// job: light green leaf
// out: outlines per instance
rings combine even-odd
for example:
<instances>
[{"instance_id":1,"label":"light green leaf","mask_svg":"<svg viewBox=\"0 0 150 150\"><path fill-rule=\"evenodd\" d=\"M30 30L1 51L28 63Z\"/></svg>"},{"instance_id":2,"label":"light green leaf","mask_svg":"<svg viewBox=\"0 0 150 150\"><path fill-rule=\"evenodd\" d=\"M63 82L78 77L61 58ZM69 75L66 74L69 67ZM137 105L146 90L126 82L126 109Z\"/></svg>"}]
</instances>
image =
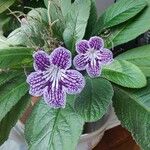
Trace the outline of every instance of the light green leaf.
<instances>
[{"instance_id":1,"label":"light green leaf","mask_svg":"<svg viewBox=\"0 0 150 150\"><path fill-rule=\"evenodd\" d=\"M121 124L125 127L130 131L137 142L139 144L140 144L143 150L149 150L150 148L150 105L150 78L148 81L148 86L144 88L138 90L124 89L120 88L122 87L116 87L115 85L115 94L113 100L113 104L118 117L121 122Z\"/></svg>"},{"instance_id":2,"label":"light green leaf","mask_svg":"<svg viewBox=\"0 0 150 150\"><path fill-rule=\"evenodd\" d=\"M86 81L86 85L82 92L78 95L77 96L75 100L75 107L76 111L80 114L81 118L82 116L86 122L91 122L99 120L107 111L110 104L111 104L113 95L113 90L112 86L110 82L102 78L98 78L92 79L88 77Z\"/></svg>"},{"instance_id":3,"label":"light green leaf","mask_svg":"<svg viewBox=\"0 0 150 150\"><path fill-rule=\"evenodd\" d=\"M26 80L26 79L25 75L20 75L22 76L17 77L9 82L6 83L8 84L4 84L4 85L0 87L0 96L1 94L0 99L0 121L4 118L7 113L11 110L13 106L17 104L21 97L25 95L26 94L28 90L28 86L25 80Z\"/></svg>"},{"instance_id":4,"label":"light green leaf","mask_svg":"<svg viewBox=\"0 0 150 150\"><path fill-rule=\"evenodd\" d=\"M150 0L147 0L148 4L148 5L145 10L142 11L142 12L132 19L123 24L122 24L111 29L111 33L109 37L108 39L107 37L107 43L108 47L110 47L113 45L111 44L112 42L114 47L115 46L125 43L132 40L133 39L134 39L143 33L149 30L150 28L150 16L149 18L150 10Z\"/></svg>"},{"instance_id":5,"label":"light green leaf","mask_svg":"<svg viewBox=\"0 0 150 150\"><path fill-rule=\"evenodd\" d=\"M22 97L19 101L10 111L11 112L8 112L6 116L1 120L0 125L0 145L4 143L8 138L10 131L15 125L20 117L27 107L30 100L30 98L29 94L26 94L26 95Z\"/></svg>"},{"instance_id":6,"label":"light green leaf","mask_svg":"<svg viewBox=\"0 0 150 150\"><path fill-rule=\"evenodd\" d=\"M133 17L141 11L147 4L145 0L122 0L118 1L114 4L109 7L99 19L97 23L95 28L95 32L93 33L97 34L99 33L104 29L109 28L113 26L117 25L128 20Z\"/></svg>"},{"instance_id":7,"label":"light green leaf","mask_svg":"<svg viewBox=\"0 0 150 150\"><path fill-rule=\"evenodd\" d=\"M22 67L32 62L32 54L34 49L25 47L8 47L10 48L5 48L1 49L0 47L0 68L8 68L18 66L18 67Z\"/></svg>"},{"instance_id":8,"label":"light green leaf","mask_svg":"<svg viewBox=\"0 0 150 150\"><path fill-rule=\"evenodd\" d=\"M66 45L69 50L74 51L75 45L75 43L82 39L84 36L86 28L90 13L91 0L76 0L72 5L71 9L66 18L66 28L63 34L63 38Z\"/></svg>"},{"instance_id":9,"label":"light green leaf","mask_svg":"<svg viewBox=\"0 0 150 150\"><path fill-rule=\"evenodd\" d=\"M129 50L123 53L116 57L117 60L126 60L134 64L140 68L144 73L146 76L150 76L150 45L146 45L144 46L140 46L142 47L135 48L131 50Z\"/></svg>"},{"instance_id":10,"label":"light green leaf","mask_svg":"<svg viewBox=\"0 0 150 150\"><path fill-rule=\"evenodd\" d=\"M115 60L113 63L105 67L104 68L102 72L102 76L107 79L115 83L124 87L135 88L140 88L146 86L146 78L141 70L135 65L127 61L123 60L118 60L120 61Z\"/></svg>"},{"instance_id":11,"label":"light green leaf","mask_svg":"<svg viewBox=\"0 0 150 150\"><path fill-rule=\"evenodd\" d=\"M60 0L61 10L64 17L67 15L71 8L71 0Z\"/></svg>"},{"instance_id":12,"label":"light green leaf","mask_svg":"<svg viewBox=\"0 0 150 150\"><path fill-rule=\"evenodd\" d=\"M35 107L26 125L25 130L25 135L29 146L29 150L71 150L75 150L79 139L82 132L84 121L79 117L75 111L73 106L74 98L73 96L69 96L67 99L67 104L65 108L66 109L54 109L49 107L45 102L41 100Z\"/></svg>"},{"instance_id":13,"label":"light green leaf","mask_svg":"<svg viewBox=\"0 0 150 150\"><path fill-rule=\"evenodd\" d=\"M21 74L21 72L13 71L4 71L6 72L3 71L1 72L0 73L0 86L7 82L13 78Z\"/></svg>"},{"instance_id":14,"label":"light green leaf","mask_svg":"<svg viewBox=\"0 0 150 150\"><path fill-rule=\"evenodd\" d=\"M16 0L0 0L0 13L4 12L4 11L10 7L15 1Z\"/></svg>"}]
</instances>

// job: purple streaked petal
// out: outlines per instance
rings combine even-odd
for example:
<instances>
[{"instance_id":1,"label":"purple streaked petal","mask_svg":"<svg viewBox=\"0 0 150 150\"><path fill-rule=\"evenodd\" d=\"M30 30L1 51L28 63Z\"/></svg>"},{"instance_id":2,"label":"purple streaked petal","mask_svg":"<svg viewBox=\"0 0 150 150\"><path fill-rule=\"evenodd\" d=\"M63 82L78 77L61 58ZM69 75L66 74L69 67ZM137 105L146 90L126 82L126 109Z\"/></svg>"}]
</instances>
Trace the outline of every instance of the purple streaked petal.
<instances>
[{"instance_id":1,"label":"purple streaked petal","mask_svg":"<svg viewBox=\"0 0 150 150\"><path fill-rule=\"evenodd\" d=\"M46 84L46 80L47 79L43 78L43 73L41 72L34 72L30 74L27 78L27 82L30 86L30 88L29 93L33 96L37 96L35 97L42 96L43 92L44 87L45 89Z\"/></svg>"},{"instance_id":2,"label":"purple streaked petal","mask_svg":"<svg viewBox=\"0 0 150 150\"><path fill-rule=\"evenodd\" d=\"M63 47L58 47L60 48L57 48L52 52L50 56L51 62L52 64L57 66L58 67L62 69L67 69L71 67L71 52Z\"/></svg>"},{"instance_id":3,"label":"purple streaked petal","mask_svg":"<svg viewBox=\"0 0 150 150\"><path fill-rule=\"evenodd\" d=\"M50 62L49 55L43 51L41 50L39 51L38 51L33 54L34 60L34 69L37 71L44 71L50 66Z\"/></svg>"},{"instance_id":4,"label":"purple streaked petal","mask_svg":"<svg viewBox=\"0 0 150 150\"><path fill-rule=\"evenodd\" d=\"M97 50L99 50L103 48L104 47L104 43L103 39L97 36L93 36L95 37L90 38L89 42L90 48Z\"/></svg>"},{"instance_id":5,"label":"purple streaked petal","mask_svg":"<svg viewBox=\"0 0 150 150\"><path fill-rule=\"evenodd\" d=\"M76 69L82 71L80 70L85 70L86 69L87 61L87 57L86 59L84 55L79 55L81 54L77 55L76 55L73 61L73 63Z\"/></svg>"},{"instance_id":6,"label":"purple streaked petal","mask_svg":"<svg viewBox=\"0 0 150 150\"><path fill-rule=\"evenodd\" d=\"M85 52L89 49L89 45L87 40L82 40L76 44L76 51L79 53L83 53L81 54L87 53Z\"/></svg>"},{"instance_id":7,"label":"purple streaked petal","mask_svg":"<svg viewBox=\"0 0 150 150\"><path fill-rule=\"evenodd\" d=\"M61 85L60 84L58 88L52 88L50 84L49 86L47 86L44 90L43 94L44 98L44 100L46 103L47 104L51 107L54 108L65 108L66 102L66 94L63 89Z\"/></svg>"},{"instance_id":8,"label":"purple streaked petal","mask_svg":"<svg viewBox=\"0 0 150 150\"><path fill-rule=\"evenodd\" d=\"M103 48L100 53L100 62L103 64L108 64L112 62L113 60L113 54L109 49Z\"/></svg>"},{"instance_id":9,"label":"purple streaked petal","mask_svg":"<svg viewBox=\"0 0 150 150\"><path fill-rule=\"evenodd\" d=\"M90 63L88 63L88 65L86 69L88 74L91 78L98 77L100 76L101 72L101 67L98 61L97 60L95 65L94 65Z\"/></svg>"},{"instance_id":10,"label":"purple streaked petal","mask_svg":"<svg viewBox=\"0 0 150 150\"><path fill-rule=\"evenodd\" d=\"M62 81L62 85L66 87L66 92L69 94L76 94L80 93L83 89L85 85L85 80L82 74L79 72L75 70L68 70L67 69L66 74L65 73L62 77L61 83Z\"/></svg>"}]
</instances>

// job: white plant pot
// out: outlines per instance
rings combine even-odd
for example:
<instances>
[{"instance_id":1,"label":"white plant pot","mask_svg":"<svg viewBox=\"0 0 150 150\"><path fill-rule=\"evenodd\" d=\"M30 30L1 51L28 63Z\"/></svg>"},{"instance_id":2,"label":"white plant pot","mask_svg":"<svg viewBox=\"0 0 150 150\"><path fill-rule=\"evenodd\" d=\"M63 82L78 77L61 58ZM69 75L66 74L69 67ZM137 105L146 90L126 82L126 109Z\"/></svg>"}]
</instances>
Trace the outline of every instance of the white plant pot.
<instances>
[{"instance_id":1,"label":"white plant pot","mask_svg":"<svg viewBox=\"0 0 150 150\"><path fill-rule=\"evenodd\" d=\"M105 114L103 118L95 123L93 123L91 124L92 128L96 128L94 130L96 131L87 134L83 134L81 137L77 147L77 150L91 150L99 143L103 136L105 131L107 130L109 119L110 121L110 113L112 109L112 107L111 105L107 113L108 114Z\"/></svg>"}]
</instances>

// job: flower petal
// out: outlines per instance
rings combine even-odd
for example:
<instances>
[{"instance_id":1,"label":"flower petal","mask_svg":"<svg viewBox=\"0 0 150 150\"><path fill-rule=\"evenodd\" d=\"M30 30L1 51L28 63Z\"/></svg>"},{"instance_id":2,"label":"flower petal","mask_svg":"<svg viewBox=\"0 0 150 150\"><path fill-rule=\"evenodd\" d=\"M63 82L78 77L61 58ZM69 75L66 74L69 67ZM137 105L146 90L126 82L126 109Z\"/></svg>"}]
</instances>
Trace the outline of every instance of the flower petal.
<instances>
[{"instance_id":1,"label":"flower petal","mask_svg":"<svg viewBox=\"0 0 150 150\"><path fill-rule=\"evenodd\" d=\"M67 69L66 74L62 75L61 81L63 86L67 87L66 88L66 92L69 94L76 94L80 93L83 89L85 85L85 80L82 74L79 72L75 70L68 70Z\"/></svg>"},{"instance_id":2,"label":"flower petal","mask_svg":"<svg viewBox=\"0 0 150 150\"><path fill-rule=\"evenodd\" d=\"M51 54L50 57L52 64L57 66L58 67L62 69L67 69L71 67L71 52L63 47L58 47L60 48L56 48Z\"/></svg>"},{"instance_id":3,"label":"flower petal","mask_svg":"<svg viewBox=\"0 0 150 150\"><path fill-rule=\"evenodd\" d=\"M41 50L39 51L38 51L33 54L34 60L34 68L37 72L39 70L40 71L44 71L50 66L50 62L49 55L43 51Z\"/></svg>"},{"instance_id":4,"label":"flower petal","mask_svg":"<svg viewBox=\"0 0 150 150\"><path fill-rule=\"evenodd\" d=\"M62 88L61 84L60 86L59 84L59 88L52 88L50 84L49 86L48 86L45 88L43 94L44 92L43 97L44 95L44 100L50 107L57 108L65 108L66 102L66 94Z\"/></svg>"},{"instance_id":5,"label":"flower petal","mask_svg":"<svg viewBox=\"0 0 150 150\"><path fill-rule=\"evenodd\" d=\"M30 88L29 93L33 96L38 96L36 97L41 96L42 96L43 92L44 87L45 89L46 83L47 83L45 78L43 77L43 73L41 72L34 72L30 74L27 78L27 82L30 86Z\"/></svg>"},{"instance_id":6,"label":"flower petal","mask_svg":"<svg viewBox=\"0 0 150 150\"><path fill-rule=\"evenodd\" d=\"M79 55L81 54L77 55L76 55L73 61L73 63L76 69L82 71L80 70L85 70L86 68L87 62L87 58L84 57L84 55Z\"/></svg>"},{"instance_id":7,"label":"flower petal","mask_svg":"<svg viewBox=\"0 0 150 150\"><path fill-rule=\"evenodd\" d=\"M103 48L100 53L100 62L103 64L108 64L112 62L113 60L113 54L109 49Z\"/></svg>"},{"instance_id":8,"label":"flower petal","mask_svg":"<svg viewBox=\"0 0 150 150\"><path fill-rule=\"evenodd\" d=\"M89 45L87 40L82 40L76 44L76 51L79 53L83 53L81 54L87 53L85 52L89 49Z\"/></svg>"},{"instance_id":9,"label":"flower petal","mask_svg":"<svg viewBox=\"0 0 150 150\"><path fill-rule=\"evenodd\" d=\"M91 78L98 77L100 76L101 72L101 67L98 61L97 60L95 65L94 65L90 63L88 63L88 65L86 69L88 74Z\"/></svg>"},{"instance_id":10,"label":"flower petal","mask_svg":"<svg viewBox=\"0 0 150 150\"><path fill-rule=\"evenodd\" d=\"M103 39L97 36L93 36L95 37L90 38L89 42L90 48L97 50L99 50L103 48L104 47L104 43Z\"/></svg>"}]
</instances>

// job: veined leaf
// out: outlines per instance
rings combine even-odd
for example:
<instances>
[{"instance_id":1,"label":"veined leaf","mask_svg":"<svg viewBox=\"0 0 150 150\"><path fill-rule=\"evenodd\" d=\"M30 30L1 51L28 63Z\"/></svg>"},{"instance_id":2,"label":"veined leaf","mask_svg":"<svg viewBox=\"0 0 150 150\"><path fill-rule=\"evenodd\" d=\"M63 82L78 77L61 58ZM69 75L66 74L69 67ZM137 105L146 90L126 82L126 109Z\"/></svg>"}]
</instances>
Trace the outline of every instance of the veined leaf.
<instances>
[{"instance_id":1,"label":"veined leaf","mask_svg":"<svg viewBox=\"0 0 150 150\"><path fill-rule=\"evenodd\" d=\"M111 34L107 39L107 43L108 47L111 47L111 43L113 43L114 46L121 45L119 44L127 43L127 42L132 40L133 39L134 39L143 33L149 30L150 28L150 16L149 18L150 10L150 0L147 0L148 4L147 8L144 10L138 15L132 19L128 21L123 24L120 25L113 28L112 27Z\"/></svg>"},{"instance_id":2,"label":"veined leaf","mask_svg":"<svg viewBox=\"0 0 150 150\"><path fill-rule=\"evenodd\" d=\"M135 48L131 50L129 50L123 53L116 57L117 60L126 60L136 65L143 71L146 76L150 76L150 45L146 45L144 46L140 46L142 47Z\"/></svg>"},{"instance_id":3,"label":"veined leaf","mask_svg":"<svg viewBox=\"0 0 150 150\"><path fill-rule=\"evenodd\" d=\"M14 106L13 107L7 114L0 122L0 145L4 143L8 138L10 131L15 125L20 117L21 117L22 114L25 110L29 103L30 99L30 98L29 94L27 94L21 98L18 103Z\"/></svg>"},{"instance_id":4,"label":"veined leaf","mask_svg":"<svg viewBox=\"0 0 150 150\"><path fill-rule=\"evenodd\" d=\"M0 86L7 82L13 78L21 74L21 72L13 71L6 71L8 72L4 71L6 72L3 71L1 72L0 73Z\"/></svg>"},{"instance_id":5,"label":"veined leaf","mask_svg":"<svg viewBox=\"0 0 150 150\"><path fill-rule=\"evenodd\" d=\"M148 79L148 86L144 88L136 90L127 89L123 89L120 87L116 87L115 85L115 94L113 100L113 104L118 117L121 122L121 124L125 127L130 131L137 142L141 147L144 150L149 150L150 148L150 105L150 79Z\"/></svg>"},{"instance_id":6,"label":"veined leaf","mask_svg":"<svg viewBox=\"0 0 150 150\"><path fill-rule=\"evenodd\" d=\"M0 49L0 68L7 68L14 67L18 65L21 67L24 65L29 64L31 61L32 63L32 54L34 49L25 47L8 47L10 48L6 48Z\"/></svg>"},{"instance_id":7,"label":"veined leaf","mask_svg":"<svg viewBox=\"0 0 150 150\"><path fill-rule=\"evenodd\" d=\"M0 13L4 12L4 11L12 5L15 1L16 0L0 0Z\"/></svg>"},{"instance_id":8,"label":"veined leaf","mask_svg":"<svg viewBox=\"0 0 150 150\"><path fill-rule=\"evenodd\" d=\"M20 99L20 98L26 94L28 90L28 86L25 80L26 80L26 79L25 75L22 75L14 79L0 87L0 96L1 94L0 99L0 121L4 118L7 113L12 109L12 107L16 105Z\"/></svg>"},{"instance_id":9,"label":"veined leaf","mask_svg":"<svg viewBox=\"0 0 150 150\"><path fill-rule=\"evenodd\" d=\"M71 0L60 0L61 10L64 17L67 15L71 8Z\"/></svg>"},{"instance_id":10,"label":"veined leaf","mask_svg":"<svg viewBox=\"0 0 150 150\"><path fill-rule=\"evenodd\" d=\"M82 39L84 36L86 28L90 13L91 0L76 0L72 5L71 9L66 17L66 28L63 34L63 38L66 45L69 50L74 51L75 45L75 43Z\"/></svg>"},{"instance_id":11,"label":"veined leaf","mask_svg":"<svg viewBox=\"0 0 150 150\"><path fill-rule=\"evenodd\" d=\"M99 19L97 23L95 28L95 32L93 33L97 34L99 33L104 29L109 28L113 26L117 25L128 20L129 19L133 17L141 11L147 4L145 0L121 0L119 1L118 1L114 4L109 7Z\"/></svg>"},{"instance_id":12,"label":"veined leaf","mask_svg":"<svg viewBox=\"0 0 150 150\"><path fill-rule=\"evenodd\" d=\"M94 28L95 24L97 21L97 11L96 4L95 0L91 0L91 5L90 16L89 17L87 26L85 36L86 39L90 38L91 35Z\"/></svg>"},{"instance_id":13,"label":"veined leaf","mask_svg":"<svg viewBox=\"0 0 150 150\"><path fill-rule=\"evenodd\" d=\"M84 122L77 114L74 109L73 105L74 101L74 97L70 95L67 99L67 104L65 108L66 109L55 109L51 108L43 101L39 101L39 102L35 107L26 125L25 130L25 135L29 146L29 150L71 150L75 150L79 139L82 132L82 130Z\"/></svg>"},{"instance_id":14,"label":"veined leaf","mask_svg":"<svg viewBox=\"0 0 150 150\"><path fill-rule=\"evenodd\" d=\"M135 65L127 61L123 60L118 60L120 61L115 60L113 63L105 67L104 68L102 72L102 77L103 77L115 83L124 87L135 88L140 88L146 86L146 78L141 70Z\"/></svg>"},{"instance_id":15,"label":"veined leaf","mask_svg":"<svg viewBox=\"0 0 150 150\"><path fill-rule=\"evenodd\" d=\"M77 96L75 100L75 107L76 111L80 114L81 118L82 116L86 122L91 122L99 120L107 111L110 104L111 104L113 95L113 90L112 86L110 82L102 78L98 78L92 79L88 77L86 81L86 85L82 92L78 95Z\"/></svg>"}]
</instances>

